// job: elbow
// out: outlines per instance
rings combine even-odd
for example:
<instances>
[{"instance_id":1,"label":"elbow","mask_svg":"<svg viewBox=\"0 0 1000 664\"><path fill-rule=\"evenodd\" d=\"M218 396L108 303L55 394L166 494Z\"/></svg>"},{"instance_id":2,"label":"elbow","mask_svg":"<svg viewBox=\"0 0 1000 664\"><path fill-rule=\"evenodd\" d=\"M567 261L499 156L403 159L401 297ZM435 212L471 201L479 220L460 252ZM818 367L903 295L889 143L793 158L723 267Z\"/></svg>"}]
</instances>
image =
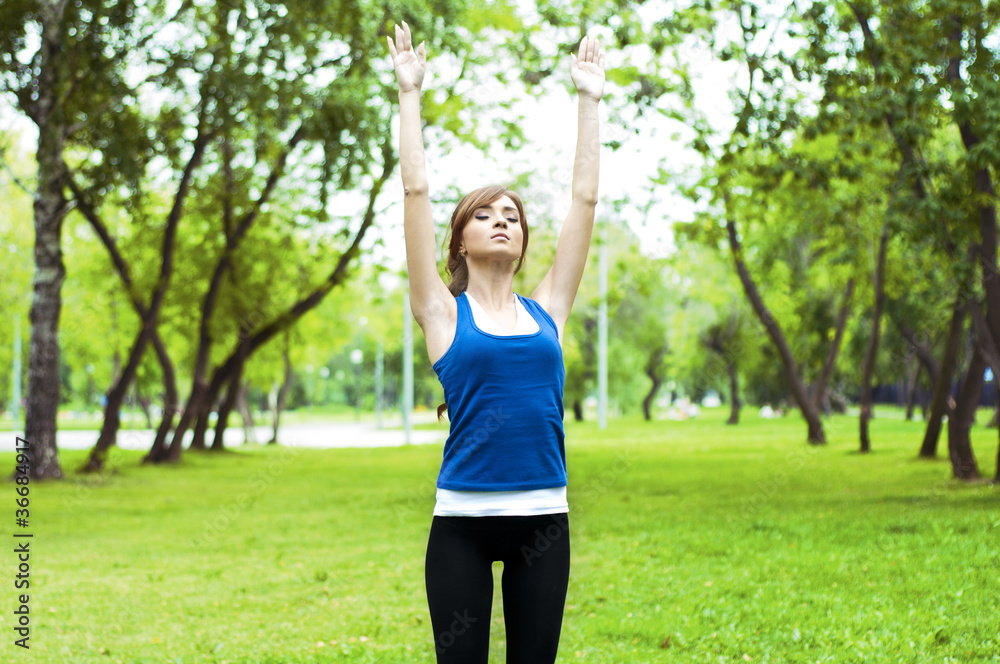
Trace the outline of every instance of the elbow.
<instances>
[{"instance_id":1,"label":"elbow","mask_svg":"<svg viewBox=\"0 0 1000 664\"><path fill-rule=\"evenodd\" d=\"M404 197L409 199L412 198L424 197L428 196L429 187L426 181L418 181L416 182L404 183Z\"/></svg>"},{"instance_id":2,"label":"elbow","mask_svg":"<svg viewBox=\"0 0 1000 664\"><path fill-rule=\"evenodd\" d=\"M580 205L595 208L598 202L598 195L596 191L586 190L588 191L573 191L573 202Z\"/></svg>"}]
</instances>

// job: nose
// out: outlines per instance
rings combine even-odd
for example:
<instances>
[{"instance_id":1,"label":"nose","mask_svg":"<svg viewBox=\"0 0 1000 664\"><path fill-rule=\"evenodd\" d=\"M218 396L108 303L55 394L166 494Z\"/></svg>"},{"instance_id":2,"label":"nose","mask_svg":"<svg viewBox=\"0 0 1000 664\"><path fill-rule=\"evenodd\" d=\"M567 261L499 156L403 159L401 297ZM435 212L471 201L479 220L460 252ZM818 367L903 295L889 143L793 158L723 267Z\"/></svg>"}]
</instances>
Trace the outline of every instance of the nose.
<instances>
[{"instance_id":1,"label":"nose","mask_svg":"<svg viewBox=\"0 0 1000 664\"><path fill-rule=\"evenodd\" d=\"M495 223L494 226L497 227L501 227L506 228L508 224L507 219L503 216L501 215Z\"/></svg>"}]
</instances>

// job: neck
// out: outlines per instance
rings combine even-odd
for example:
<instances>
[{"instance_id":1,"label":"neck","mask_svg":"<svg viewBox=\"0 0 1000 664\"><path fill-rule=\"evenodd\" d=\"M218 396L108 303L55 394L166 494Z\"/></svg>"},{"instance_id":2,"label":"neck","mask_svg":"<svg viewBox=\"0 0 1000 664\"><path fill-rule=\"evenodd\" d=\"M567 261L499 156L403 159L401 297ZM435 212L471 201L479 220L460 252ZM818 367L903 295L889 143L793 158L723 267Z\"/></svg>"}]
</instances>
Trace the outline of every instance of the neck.
<instances>
[{"instance_id":1,"label":"neck","mask_svg":"<svg viewBox=\"0 0 1000 664\"><path fill-rule=\"evenodd\" d=\"M467 290L485 309L499 310L514 303L514 298L512 293L513 271L513 264L508 262L503 264L491 263L486 266L469 264L469 279Z\"/></svg>"}]
</instances>

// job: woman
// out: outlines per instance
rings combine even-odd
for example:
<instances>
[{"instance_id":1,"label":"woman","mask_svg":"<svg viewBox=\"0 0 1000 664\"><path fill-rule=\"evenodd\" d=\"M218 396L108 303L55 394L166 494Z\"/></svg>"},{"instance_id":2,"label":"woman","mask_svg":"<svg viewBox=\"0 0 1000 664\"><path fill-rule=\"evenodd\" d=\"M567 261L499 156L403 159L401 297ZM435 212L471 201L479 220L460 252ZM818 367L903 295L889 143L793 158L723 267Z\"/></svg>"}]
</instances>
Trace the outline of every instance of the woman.
<instances>
[{"instance_id":1,"label":"woman","mask_svg":"<svg viewBox=\"0 0 1000 664\"><path fill-rule=\"evenodd\" d=\"M596 39L583 38L578 56L571 56L571 74L579 96L578 137L573 173L572 202L559 238L552 267L529 299L512 293L512 281L523 260L529 233L520 197L502 187L485 187L465 196L452 215L448 265L452 281L446 286L438 272L420 118L420 93L427 62L423 43L415 50L405 21L388 42L399 86L401 171L404 188L404 225L411 309L425 336L429 357L444 389L451 427L444 451L426 557L426 584L438 664L483 664L487 662L493 587L492 562L503 561L502 587L508 663L549 664L555 661L569 574L569 541L562 399L564 372L560 341L586 264L597 200L599 160L598 106L604 87L604 58Z\"/></svg>"}]
</instances>

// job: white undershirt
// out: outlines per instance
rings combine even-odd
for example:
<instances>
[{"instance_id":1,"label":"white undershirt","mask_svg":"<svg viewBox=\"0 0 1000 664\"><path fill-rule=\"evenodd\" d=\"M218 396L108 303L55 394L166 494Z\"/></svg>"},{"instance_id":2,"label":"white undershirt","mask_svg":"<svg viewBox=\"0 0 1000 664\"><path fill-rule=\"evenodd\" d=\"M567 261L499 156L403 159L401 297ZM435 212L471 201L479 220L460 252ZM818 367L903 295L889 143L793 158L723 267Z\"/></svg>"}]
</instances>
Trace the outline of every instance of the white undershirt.
<instances>
[{"instance_id":1,"label":"white undershirt","mask_svg":"<svg viewBox=\"0 0 1000 664\"><path fill-rule=\"evenodd\" d=\"M457 491L437 488L434 512L435 516L522 516L568 512L566 486L544 489L520 491ZM505 331L489 316L478 302L466 291L465 295L469 303L475 327L483 332L497 336L517 336L534 334L540 329L538 323L525 308L519 297L515 295L515 308L517 320L513 331Z\"/></svg>"},{"instance_id":2,"label":"white undershirt","mask_svg":"<svg viewBox=\"0 0 1000 664\"><path fill-rule=\"evenodd\" d=\"M517 336L534 334L540 329L538 324L525 308L519 297L515 295L515 303L516 323L514 329L508 332L503 330L500 326L466 290L466 296L472 312L474 324L480 331L497 336Z\"/></svg>"}]
</instances>

